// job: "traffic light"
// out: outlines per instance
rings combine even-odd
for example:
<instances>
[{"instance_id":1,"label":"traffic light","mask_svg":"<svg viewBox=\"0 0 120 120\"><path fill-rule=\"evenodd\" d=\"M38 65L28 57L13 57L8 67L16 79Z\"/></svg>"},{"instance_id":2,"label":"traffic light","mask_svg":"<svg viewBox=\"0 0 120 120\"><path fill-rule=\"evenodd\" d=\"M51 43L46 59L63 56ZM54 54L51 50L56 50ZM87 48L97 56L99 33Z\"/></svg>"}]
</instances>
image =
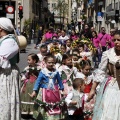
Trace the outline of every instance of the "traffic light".
<instances>
[{"instance_id":1,"label":"traffic light","mask_svg":"<svg viewBox=\"0 0 120 120\"><path fill-rule=\"evenodd\" d=\"M22 19L23 17L23 6L19 6L19 18Z\"/></svg>"},{"instance_id":2,"label":"traffic light","mask_svg":"<svg viewBox=\"0 0 120 120\"><path fill-rule=\"evenodd\" d=\"M117 24L119 21L119 10L115 10L115 20Z\"/></svg>"}]
</instances>

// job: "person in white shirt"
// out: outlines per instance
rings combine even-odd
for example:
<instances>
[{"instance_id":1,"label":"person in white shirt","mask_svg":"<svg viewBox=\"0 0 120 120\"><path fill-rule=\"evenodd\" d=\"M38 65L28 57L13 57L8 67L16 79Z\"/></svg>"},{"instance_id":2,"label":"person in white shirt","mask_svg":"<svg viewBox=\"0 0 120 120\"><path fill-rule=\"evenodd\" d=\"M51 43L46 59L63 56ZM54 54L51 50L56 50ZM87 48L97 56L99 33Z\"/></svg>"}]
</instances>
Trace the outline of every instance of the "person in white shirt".
<instances>
[{"instance_id":1,"label":"person in white shirt","mask_svg":"<svg viewBox=\"0 0 120 120\"><path fill-rule=\"evenodd\" d=\"M61 35L58 39L63 43L70 38L66 35L66 31L64 30L62 30L61 33Z\"/></svg>"},{"instance_id":2,"label":"person in white shirt","mask_svg":"<svg viewBox=\"0 0 120 120\"><path fill-rule=\"evenodd\" d=\"M84 94L83 92L85 87L84 84L85 84L83 79L81 78L78 78L74 79L73 83L73 87L74 89L69 93L65 99L66 105L67 103L68 111L68 120L84 120L83 113L83 108L84 104L83 106L84 100Z\"/></svg>"}]
</instances>

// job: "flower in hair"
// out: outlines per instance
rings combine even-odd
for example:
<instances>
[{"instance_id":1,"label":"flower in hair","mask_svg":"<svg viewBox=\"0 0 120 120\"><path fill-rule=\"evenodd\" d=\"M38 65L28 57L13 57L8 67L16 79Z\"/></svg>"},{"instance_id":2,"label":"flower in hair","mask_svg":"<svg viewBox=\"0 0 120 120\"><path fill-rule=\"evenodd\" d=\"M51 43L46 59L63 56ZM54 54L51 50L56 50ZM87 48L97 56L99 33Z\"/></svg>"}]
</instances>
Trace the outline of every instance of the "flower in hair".
<instances>
[{"instance_id":1,"label":"flower in hair","mask_svg":"<svg viewBox=\"0 0 120 120\"><path fill-rule=\"evenodd\" d=\"M87 60L88 60L87 56L84 56L82 59L86 61Z\"/></svg>"}]
</instances>

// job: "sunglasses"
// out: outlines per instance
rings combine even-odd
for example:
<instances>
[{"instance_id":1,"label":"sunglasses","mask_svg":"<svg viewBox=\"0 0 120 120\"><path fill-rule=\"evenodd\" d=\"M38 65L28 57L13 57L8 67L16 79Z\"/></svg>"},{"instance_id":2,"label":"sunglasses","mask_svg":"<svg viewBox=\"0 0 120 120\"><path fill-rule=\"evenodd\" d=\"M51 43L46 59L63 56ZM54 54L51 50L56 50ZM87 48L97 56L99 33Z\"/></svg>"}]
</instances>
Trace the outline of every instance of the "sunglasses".
<instances>
[{"instance_id":1,"label":"sunglasses","mask_svg":"<svg viewBox=\"0 0 120 120\"><path fill-rule=\"evenodd\" d=\"M111 41L116 42L114 41L119 41L120 43L120 39L114 39Z\"/></svg>"}]
</instances>

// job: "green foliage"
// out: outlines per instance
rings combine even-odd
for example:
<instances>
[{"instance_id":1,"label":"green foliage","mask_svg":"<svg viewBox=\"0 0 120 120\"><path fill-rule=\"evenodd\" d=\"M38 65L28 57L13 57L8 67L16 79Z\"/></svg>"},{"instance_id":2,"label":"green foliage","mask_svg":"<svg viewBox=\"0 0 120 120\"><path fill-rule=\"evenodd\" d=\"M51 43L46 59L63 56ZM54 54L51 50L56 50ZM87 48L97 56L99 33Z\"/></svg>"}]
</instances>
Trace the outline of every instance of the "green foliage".
<instances>
[{"instance_id":1,"label":"green foliage","mask_svg":"<svg viewBox=\"0 0 120 120\"><path fill-rule=\"evenodd\" d=\"M47 103L37 99L34 99L35 103L39 105L40 106L42 106L50 108L54 108L58 106L60 106L60 107L64 105L65 99L66 98L62 98L59 102L51 103Z\"/></svg>"},{"instance_id":2,"label":"green foliage","mask_svg":"<svg viewBox=\"0 0 120 120\"><path fill-rule=\"evenodd\" d=\"M30 33L30 31L31 19L25 19L24 24L24 30L28 36Z\"/></svg>"},{"instance_id":3,"label":"green foliage","mask_svg":"<svg viewBox=\"0 0 120 120\"><path fill-rule=\"evenodd\" d=\"M56 7L54 7L54 10L57 10L59 13L59 15L65 17L65 16L68 12L68 7L69 7L67 3L66 4L65 0L58 0L58 3Z\"/></svg>"}]
</instances>

